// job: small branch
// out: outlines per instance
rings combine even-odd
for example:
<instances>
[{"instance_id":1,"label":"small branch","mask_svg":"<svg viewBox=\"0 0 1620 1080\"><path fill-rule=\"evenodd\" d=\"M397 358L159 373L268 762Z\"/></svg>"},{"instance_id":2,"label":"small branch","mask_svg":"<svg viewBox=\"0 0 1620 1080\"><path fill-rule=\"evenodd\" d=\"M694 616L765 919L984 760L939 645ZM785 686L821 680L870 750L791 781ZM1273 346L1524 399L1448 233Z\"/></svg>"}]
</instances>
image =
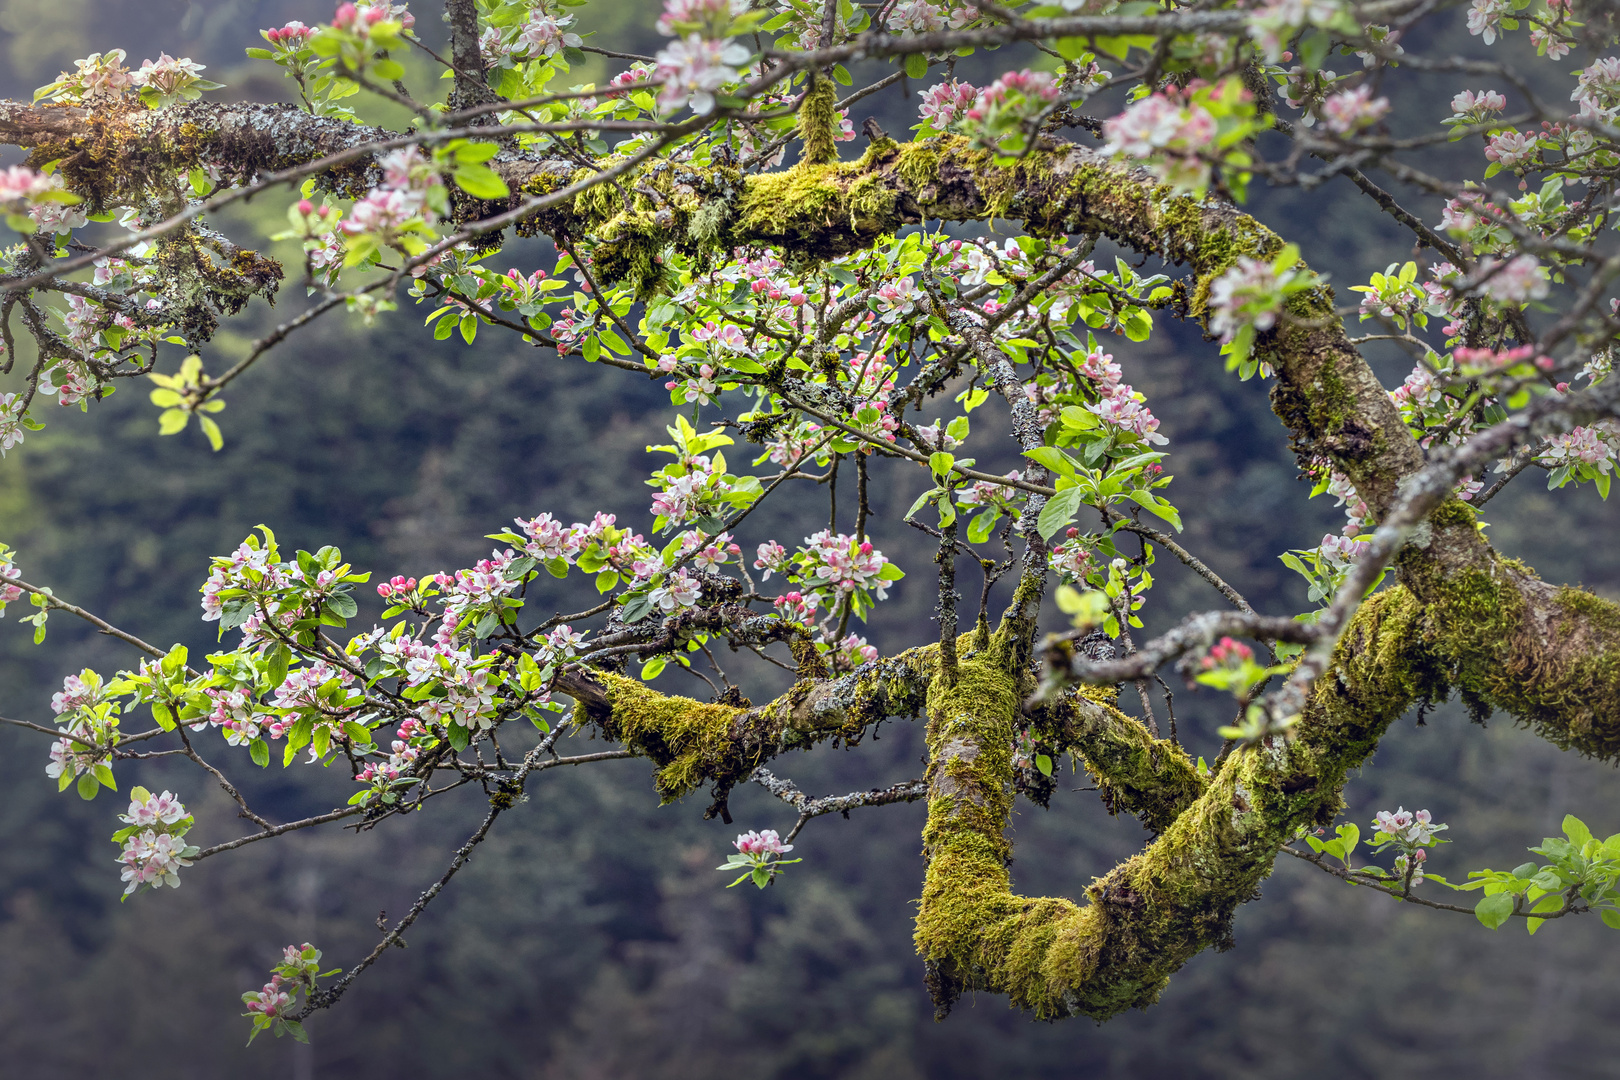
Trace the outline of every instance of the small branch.
<instances>
[{"instance_id":1,"label":"small branch","mask_svg":"<svg viewBox=\"0 0 1620 1080\"><path fill-rule=\"evenodd\" d=\"M1409 889L1396 889L1366 877L1365 871L1333 867L1324 863L1321 854L1303 852L1285 844L1280 850L1311 864L1323 871L1350 884L1375 890L1403 901L1434 909L1476 916L1476 911L1471 908L1431 901L1411 894ZM1543 919L1555 919L1571 914L1584 914L1590 909L1576 906L1566 897L1564 907L1557 912L1537 913L1520 910L1517 898L1511 915L1517 917Z\"/></svg>"},{"instance_id":2,"label":"small branch","mask_svg":"<svg viewBox=\"0 0 1620 1080\"><path fill-rule=\"evenodd\" d=\"M1194 556L1168 535L1152 528L1135 523L1111 508L1103 508L1104 516L1121 530L1131 532L1163 547L1216 589L1241 612L1254 615L1254 611L1246 599L1203 562Z\"/></svg>"},{"instance_id":3,"label":"small branch","mask_svg":"<svg viewBox=\"0 0 1620 1080\"><path fill-rule=\"evenodd\" d=\"M1221 636L1246 636L1260 640L1310 644L1324 634L1317 626L1299 622L1291 618L1236 612L1207 612L1188 617L1167 633L1145 644L1127 659L1108 661L1092 661L1060 651L1057 646L1076 637L1078 630L1054 636L1048 648L1049 670L1058 674L1060 682L1082 682L1100 685L1112 685L1146 678L1167 661L1198 649L1206 648Z\"/></svg>"},{"instance_id":4,"label":"small branch","mask_svg":"<svg viewBox=\"0 0 1620 1080\"><path fill-rule=\"evenodd\" d=\"M364 807L354 806L290 823L272 827L264 831L212 846L192 857L193 861L200 860L221 852L237 848L289 832L343 819L363 812Z\"/></svg>"},{"instance_id":5,"label":"small branch","mask_svg":"<svg viewBox=\"0 0 1620 1080\"><path fill-rule=\"evenodd\" d=\"M166 652L110 624L84 609L59 599L46 589L32 585L19 579L9 579L7 583L44 598L49 608L68 612L94 625L103 634L114 637L129 644L155 658L162 659ZM188 668L194 678L197 673Z\"/></svg>"},{"instance_id":6,"label":"small branch","mask_svg":"<svg viewBox=\"0 0 1620 1080\"><path fill-rule=\"evenodd\" d=\"M220 786L240 807L241 816L248 818L267 832L275 828L268 821L252 811L241 794L222 772L202 758L191 745L185 724L176 727L183 744L185 756L213 775Z\"/></svg>"},{"instance_id":7,"label":"small branch","mask_svg":"<svg viewBox=\"0 0 1620 1080\"><path fill-rule=\"evenodd\" d=\"M912 802L927 797L927 786L924 780L913 780L895 784L887 788L811 799L802 792L793 781L777 777L767 769L760 767L748 779L764 787L773 795L797 809L801 815L785 841L791 843L807 822L813 818L836 812L847 815L850 810L865 806L877 806Z\"/></svg>"}]
</instances>

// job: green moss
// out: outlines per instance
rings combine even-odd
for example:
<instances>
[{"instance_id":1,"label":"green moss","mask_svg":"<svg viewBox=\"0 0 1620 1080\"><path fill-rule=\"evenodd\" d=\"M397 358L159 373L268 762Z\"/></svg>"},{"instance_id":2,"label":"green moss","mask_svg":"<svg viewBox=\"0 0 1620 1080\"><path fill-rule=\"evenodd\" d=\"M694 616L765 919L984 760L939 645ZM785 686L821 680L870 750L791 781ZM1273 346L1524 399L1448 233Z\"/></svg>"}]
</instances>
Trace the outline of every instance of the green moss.
<instances>
[{"instance_id":1,"label":"green moss","mask_svg":"<svg viewBox=\"0 0 1620 1080\"><path fill-rule=\"evenodd\" d=\"M735 232L753 242L777 244L803 259L825 257L850 249L852 239L865 244L903 224L895 210L897 196L893 187L867 171L865 158L861 162L824 164L802 163L785 171L750 177L738 207Z\"/></svg>"},{"instance_id":2,"label":"green moss","mask_svg":"<svg viewBox=\"0 0 1620 1080\"><path fill-rule=\"evenodd\" d=\"M898 145L894 171L913 188L918 190L938 181L941 162L941 154L936 144L931 140Z\"/></svg>"},{"instance_id":3,"label":"green moss","mask_svg":"<svg viewBox=\"0 0 1620 1080\"><path fill-rule=\"evenodd\" d=\"M837 161L838 155L834 136L839 120L836 113L836 88L832 81L820 75L814 75L799 110L799 126L803 147L803 161L812 164L824 164Z\"/></svg>"},{"instance_id":4,"label":"green moss","mask_svg":"<svg viewBox=\"0 0 1620 1080\"><path fill-rule=\"evenodd\" d=\"M1167 740L1154 738L1145 725L1119 711L1107 697L1118 694L1114 687L1081 687L1091 707L1077 703L1063 703L1053 711L1055 721L1051 735L1058 744L1076 751L1096 785L1101 799L1111 814L1123 811L1135 815L1153 832L1162 832L1203 793L1207 783L1183 748Z\"/></svg>"},{"instance_id":5,"label":"green moss","mask_svg":"<svg viewBox=\"0 0 1620 1080\"><path fill-rule=\"evenodd\" d=\"M602 729L605 735L657 763L653 784L665 803L681 798L707 782L734 783L747 776L763 759L759 744L745 745L734 730L735 722L746 710L730 706L701 703L689 698L663 695L632 679L600 671L593 676L604 685L612 712Z\"/></svg>"},{"instance_id":6,"label":"green moss","mask_svg":"<svg viewBox=\"0 0 1620 1080\"><path fill-rule=\"evenodd\" d=\"M1187 779L1202 789L1164 813L1164 831L1152 844L1093 883L1082 906L1061 898L1023 898L1013 893L1007 866L1010 849L1003 834L1011 807L1011 738L1019 703L1015 676L994 663L996 649L963 660L955 687L936 681L928 694L931 803L924 841L929 863L916 929L916 946L929 964L931 990L942 1010L965 990L1006 993L1014 1005L1045 1019L1082 1013L1100 1019L1153 1003L1173 972L1203 948L1228 943L1232 917L1270 871L1278 848L1302 825L1332 821L1346 773L1364 761L1387 726L1417 697L1435 691L1437 670L1421 641L1422 606L1404 588L1375 595L1361 608L1338 650L1335 669L1319 683L1296 743L1240 753L1209 783ZM1184 770L1180 750L1152 740L1136 722L1110 716L1104 734L1119 747L1113 759L1129 774L1173 778Z\"/></svg>"}]
</instances>

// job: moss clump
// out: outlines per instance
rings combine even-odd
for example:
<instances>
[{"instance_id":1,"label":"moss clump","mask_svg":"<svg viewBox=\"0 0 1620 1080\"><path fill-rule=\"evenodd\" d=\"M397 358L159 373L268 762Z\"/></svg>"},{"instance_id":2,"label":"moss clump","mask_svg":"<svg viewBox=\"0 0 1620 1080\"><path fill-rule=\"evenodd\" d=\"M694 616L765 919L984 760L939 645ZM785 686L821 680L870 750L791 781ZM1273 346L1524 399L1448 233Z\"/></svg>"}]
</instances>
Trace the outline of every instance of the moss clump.
<instances>
[{"instance_id":1,"label":"moss clump","mask_svg":"<svg viewBox=\"0 0 1620 1080\"><path fill-rule=\"evenodd\" d=\"M1162 832L1203 793L1207 782L1184 750L1167 739L1155 739L1145 726L1107 703L1091 702L1085 707L1076 702L1067 710L1072 718L1060 738L1075 749L1097 787L1101 799L1111 814L1126 812L1137 816L1150 831Z\"/></svg>"},{"instance_id":2,"label":"moss clump","mask_svg":"<svg viewBox=\"0 0 1620 1080\"><path fill-rule=\"evenodd\" d=\"M838 160L835 137L838 120L836 112L836 88L832 81L818 74L812 76L811 84L799 109L799 128L803 146L803 161L812 164L825 164Z\"/></svg>"},{"instance_id":3,"label":"moss clump","mask_svg":"<svg viewBox=\"0 0 1620 1080\"><path fill-rule=\"evenodd\" d=\"M872 242L904 224L897 210L897 193L893 186L867 171L865 158L858 162L821 164L803 163L786 170L749 178L738 206L735 234L749 242L779 245L797 257L811 259L835 256Z\"/></svg>"},{"instance_id":4,"label":"moss clump","mask_svg":"<svg viewBox=\"0 0 1620 1080\"><path fill-rule=\"evenodd\" d=\"M962 661L954 686L937 679L929 691L930 804L924 840L929 862L915 940L928 965L930 989L942 1011L967 989L1007 994L1013 1004L1045 1019L1081 1014L1100 1019L1153 1002L1174 972L1201 949L1229 944L1231 919L1270 871L1278 849L1300 825L1330 821L1341 805L1339 792L1347 772L1363 763L1386 728L1416 698L1443 688L1441 674L1422 640L1423 607L1405 588L1373 596L1362 608L1340 645L1334 669L1318 683L1297 741L1238 753L1210 782L1186 778L1203 788L1176 810L1166 804L1164 832L1146 849L1093 883L1082 906L1060 898L1023 898L1012 893L1004 828L1011 808L1011 737L1018 707L1014 669L995 664L996 648ZM1108 715L1097 753L1102 756L1111 739L1119 748L1112 759L1127 776L1173 780L1182 770L1175 748L1151 740L1138 723Z\"/></svg>"},{"instance_id":5,"label":"moss clump","mask_svg":"<svg viewBox=\"0 0 1620 1080\"><path fill-rule=\"evenodd\" d=\"M744 778L765 759L758 741L749 747L735 729L737 719L748 710L725 705L705 704L688 698L662 695L635 680L602 671L593 674L604 686L612 714L601 724L604 735L655 761L654 785L664 803L676 800L710 781L728 786Z\"/></svg>"}]
</instances>

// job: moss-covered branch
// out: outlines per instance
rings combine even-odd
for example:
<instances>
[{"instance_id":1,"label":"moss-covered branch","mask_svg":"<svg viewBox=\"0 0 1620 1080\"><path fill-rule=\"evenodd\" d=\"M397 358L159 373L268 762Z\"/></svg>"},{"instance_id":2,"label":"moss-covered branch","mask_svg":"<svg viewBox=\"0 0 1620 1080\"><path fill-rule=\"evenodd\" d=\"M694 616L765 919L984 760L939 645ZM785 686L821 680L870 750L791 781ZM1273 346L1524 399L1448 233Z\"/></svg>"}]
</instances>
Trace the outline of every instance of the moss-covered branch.
<instances>
[{"instance_id":1,"label":"moss-covered branch","mask_svg":"<svg viewBox=\"0 0 1620 1080\"><path fill-rule=\"evenodd\" d=\"M1074 750L1096 784L1102 800L1111 813L1125 812L1137 816L1148 829L1162 833L1208 786L1190 757L1180 746L1167 739L1156 739L1143 723L1120 712L1113 704L1118 691L1110 687L1085 686L1065 693L1034 708L1032 719L1037 732L1058 751Z\"/></svg>"},{"instance_id":2,"label":"moss-covered branch","mask_svg":"<svg viewBox=\"0 0 1620 1080\"><path fill-rule=\"evenodd\" d=\"M1200 950L1229 941L1231 917L1270 871L1279 848L1301 826L1330 822L1341 806L1339 793L1347 773L1365 760L1390 722L1432 689L1419 627L1421 607L1405 589L1394 589L1364 604L1335 656L1335 671L1321 681L1294 742L1237 754L1144 851L1093 882L1082 905L1060 898L1025 898L1013 892L1007 865L1011 849L1003 834L1011 808L1011 735L1019 707L1019 685L992 650L964 656L954 685L936 681L928 692L929 816L924 838L929 863L916 931L917 947L928 963L930 988L941 1011L968 989L1007 994L1015 1005L1046 1019L1081 1014L1100 1019L1154 1002L1171 974Z\"/></svg>"},{"instance_id":3,"label":"moss-covered branch","mask_svg":"<svg viewBox=\"0 0 1620 1080\"><path fill-rule=\"evenodd\" d=\"M712 785L721 804L732 787L745 781L755 769L779 754L833 738L858 741L867 727L891 716L921 715L937 661L938 645L928 645L867 665L849 675L825 681L802 680L784 695L762 706L715 704L659 693L637 680L604 671L566 671L559 676L554 689L575 699L583 718L606 737L653 761L657 766L653 785L666 803L678 799L706 785Z\"/></svg>"}]
</instances>

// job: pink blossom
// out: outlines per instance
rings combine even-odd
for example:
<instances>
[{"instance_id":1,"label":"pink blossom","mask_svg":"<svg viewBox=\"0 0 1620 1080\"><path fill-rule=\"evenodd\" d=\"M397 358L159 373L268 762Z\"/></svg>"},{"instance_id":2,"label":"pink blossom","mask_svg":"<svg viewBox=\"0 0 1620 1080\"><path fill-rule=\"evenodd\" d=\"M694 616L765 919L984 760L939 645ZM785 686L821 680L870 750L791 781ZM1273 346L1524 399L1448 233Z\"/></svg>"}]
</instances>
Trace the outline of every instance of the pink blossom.
<instances>
[{"instance_id":1,"label":"pink blossom","mask_svg":"<svg viewBox=\"0 0 1620 1080\"><path fill-rule=\"evenodd\" d=\"M161 53L157 62L149 59L143 61L141 68L131 73L131 80L136 86L155 90L166 98L201 80L200 73L206 66L195 63L188 58L176 59L165 53Z\"/></svg>"},{"instance_id":2,"label":"pink blossom","mask_svg":"<svg viewBox=\"0 0 1620 1080\"><path fill-rule=\"evenodd\" d=\"M705 29L711 32L707 36L718 37L732 19L744 13L749 7L749 0L664 0L664 11L657 21L657 30L666 36L675 37L694 28Z\"/></svg>"},{"instance_id":3,"label":"pink blossom","mask_svg":"<svg viewBox=\"0 0 1620 1080\"><path fill-rule=\"evenodd\" d=\"M783 545L774 541L769 541L758 545L756 559L753 564L754 568L765 570L761 580L769 580L772 572L785 572L788 564L788 554Z\"/></svg>"},{"instance_id":4,"label":"pink blossom","mask_svg":"<svg viewBox=\"0 0 1620 1080\"><path fill-rule=\"evenodd\" d=\"M1060 572L1067 580L1076 581L1083 579L1091 568L1092 553L1080 537L1078 528L1068 528L1064 542L1053 548L1049 556L1049 565Z\"/></svg>"},{"instance_id":5,"label":"pink blossom","mask_svg":"<svg viewBox=\"0 0 1620 1080\"><path fill-rule=\"evenodd\" d=\"M1533 255L1518 255L1502 266L1495 258L1487 258L1481 261L1479 276L1485 279L1480 287L1481 291L1491 299L1504 303L1523 303L1545 297L1549 291L1545 271Z\"/></svg>"},{"instance_id":6,"label":"pink blossom","mask_svg":"<svg viewBox=\"0 0 1620 1080\"><path fill-rule=\"evenodd\" d=\"M72 712L81 707L89 707L99 700L99 687L88 686L78 675L70 675L64 678L63 690L52 696L51 707L58 716L65 712Z\"/></svg>"},{"instance_id":7,"label":"pink blossom","mask_svg":"<svg viewBox=\"0 0 1620 1080\"><path fill-rule=\"evenodd\" d=\"M1328 129L1337 134L1347 134L1376 122L1388 113L1391 106L1387 98L1371 99L1372 88L1366 85L1331 95L1323 103L1322 110Z\"/></svg>"},{"instance_id":8,"label":"pink blossom","mask_svg":"<svg viewBox=\"0 0 1620 1080\"><path fill-rule=\"evenodd\" d=\"M121 879L129 883L124 892L127 896L146 884L175 887L180 884L179 869L190 866L192 862L184 856L187 849L182 838L149 829L126 838L118 861L124 866Z\"/></svg>"},{"instance_id":9,"label":"pink blossom","mask_svg":"<svg viewBox=\"0 0 1620 1080\"><path fill-rule=\"evenodd\" d=\"M1505 168L1515 168L1524 163L1534 156L1537 150L1535 137L1511 130L1491 135L1485 150L1485 156L1490 160L1498 163Z\"/></svg>"},{"instance_id":10,"label":"pink blossom","mask_svg":"<svg viewBox=\"0 0 1620 1080\"><path fill-rule=\"evenodd\" d=\"M1454 115L1463 116L1476 120L1483 119L1487 113L1499 112L1506 107L1506 98L1500 93L1493 90L1476 92L1472 91L1463 91L1453 97L1451 104Z\"/></svg>"},{"instance_id":11,"label":"pink blossom","mask_svg":"<svg viewBox=\"0 0 1620 1080\"><path fill-rule=\"evenodd\" d=\"M256 1013L268 1018L279 1018L291 1008L293 1000L289 994L280 988L283 981L278 973L260 991L244 993L243 998L244 1007L251 1013Z\"/></svg>"},{"instance_id":12,"label":"pink blossom","mask_svg":"<svg viewBox=\"0 0 1620 1080\"><path fill-rule=\"evenodd\" d=\"M60 182L58 178L40 173L25 166L14 166L0 171L0 203L13 203L30 199L60 187Z\"/></svg>"},{"instance_id":13,"label":"pink blossom","mask_svg":"<svg viewBox=\"0 0 1620 1080\"><path fill-rule=\"evenodd\" d=\"M944 129L964 118L979 98L980 90L968 83L952 79L938 84L922 92L919 108L920 118L938 129Z\"/></svg>"},{"instance_id":14,"label":"pink blossom","mask_svg":"<svg viewBox=\"0 0 1620 1080\"><path fill-rule=\"evenodd\" d=\"M521 55L530 59L553 56L565 47L578 48L582 43L582 38L566 29L574 23L574 16L568 15L559 18L550 15L540 8L536 8L518 35L512 49L513 55Z\"/></svg>"},{"instance_id":15,"label":"pink blossom","mask_svg":"<svg viewBox=\"0 0 1620 1080\"><path fill-rule=\"evenodd\" d=\"M664 584L653 589L649 595L655 605L665 612L672 612L678 608L690 607L696 603L701 593L701 583L683 568L666 577Z\"/></svg>"},{"instance_id":16,"label":"pink blossom","mask_svg":"<svg viewBox=\"0 0 1620 1080\"><path fill-rule=\"evenodd\" d=\"M936 32L945 28L946 20L943 10L926 0L907 0L907 2L895 5L891 10L886 24L889 29L904 36L914 36Z\"/></svg>"},{"instance_id":17,"label":"pink blossom","mask_svg":"<svg viewBox=\"0 0 1620 1080\"><path fill-rule=\"evenodd\" d=\"M1473 0L1467 19L1467 25L1470 35L1481 36L1486 45L1492 45L1497 35L1501 18L1512 10L1510 0Z\"/></svg>"},{"instance_id":18,"label":"pink blossom","mask_svg":"<svg viewBox=\"0 0 1620 1080\"><path fill-rule=\"evenodd\" d=\"M406 192L394 189L384 189L378 188L368 193L366 197L355 205L349 216L340 227L345 234L353 236L365 233L372 233L387 236L417 216L419 208Z\"/></svg>"},{"instance_id":19,"label":"pink blossom","mask_svg":"<svg viewBox=\"0 0 1620 1080\"><path fill-rule=\"evenodd\" d=\"M187 816L185 808L171 792L165 790L159 795L150 795L144 801L134 800L130 802L128 812L119 818L126 823L146 828L173 825Z\"/></svg>"},{"instance_id":20,"label":"pink blossom","mask_svg":"<svg viewBox=\"0 0 1620 1080\"><path fill-rule=\"evenodd\" d=\"M656 55L655 77L664 84L660 102L668 109L688 105L700 116L712 112L715 106L715 92L739 76L735 66L747 60L749 53L746 47L727 41L704 40L697 32L669 44Z\"/></svg>"},{"instance_id":21,"label":"pink blossom","mask_svg":"<svg viewBox=\"0 0 1620 1080\"><path fill-rule=\"evenodd\" d=\"M1530 32L1530 42L1551 61L1558 61L1570 53L1570 44L1556 31L1534 26Z\"/></svg>"},{"instance_id":22,"label":"pink blossom","mask_svg":"<svg viewBox=\"0 0 1620 1080\"><path fill-rule=\"evenodd\" d=\"M1253 661L1254 654L1252 648L1230 637L1224 637L1200 660L1200 666L1207 670L1217 668L1237 669Z\"/></svg>"},{"instance_id":23,"label":"pink blossom","mask_svg":"<svg viewBox=\"0 0 1620 1080\"><path fill-rule=\"evenodd\" d=\"M262 30L261 35L274 46L291 50L295 50L305 45L314 33L314 29L298 21L291 21L279 28Z\"/></svg>"},{"instance_id":24,"label":"pink blossom","mask_svg":"<svg viewBox=\"0 0 1620 1080\"><path fill-rule=\"evenodd\" d=\"M1571 100L1579 103L1581 117L1605 120L1613 119L1617 111L1617 96L1620 92L1620 58L1606 57L1595 61L1579 73L1576 87L1571 94Z\"/></svg>"},{"instance_id":25,"label":"pink blossom","mask_svg":"<svg viewBox=\"0 0 1620 1080\"><path fill-rule=\"evenodd\" d=\"M778 855L793 850L793 845L783 844L777 831L768 829L761 831L751 831L739 835L734 843L739 852L751 855Z\"/></svg>"}]
</instances>

